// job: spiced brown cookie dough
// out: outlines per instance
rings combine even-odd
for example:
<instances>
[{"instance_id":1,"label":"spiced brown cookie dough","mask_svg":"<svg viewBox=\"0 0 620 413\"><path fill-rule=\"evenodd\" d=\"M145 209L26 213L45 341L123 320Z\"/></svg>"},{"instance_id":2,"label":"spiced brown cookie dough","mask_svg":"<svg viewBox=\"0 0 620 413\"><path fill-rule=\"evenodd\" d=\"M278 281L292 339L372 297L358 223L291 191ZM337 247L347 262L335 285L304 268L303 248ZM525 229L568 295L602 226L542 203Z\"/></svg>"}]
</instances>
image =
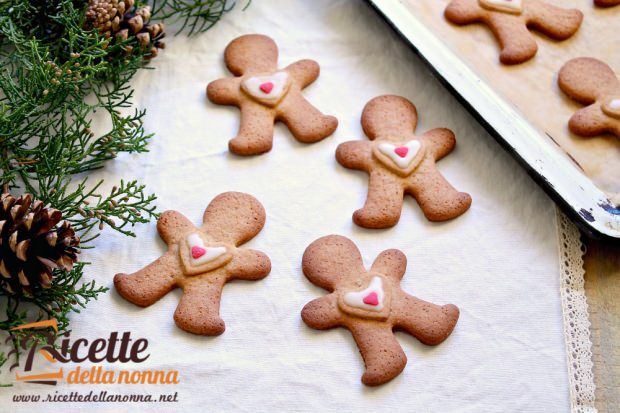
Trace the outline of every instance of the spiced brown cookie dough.
<instances>
[{"instance_id":1,"label":"spiced brown cookie dough","mask_svg":"<svg viewBox=\"0 0 620 413\"><path fill-rule=\"evenodd\" d=\"M522 63L532 58L537 52L538 46L529 29L534 29L556 40L565 40L572 36L579 28L583 19L583 15L579 10L559 8L540 0L452 0L445 10L445 18L456 25L466 25L474 23L481 23L487 25L498 39L501 48L500 61L509 65Z\"/></svg>"},{"instance_id":2,"label":"spiced brown cookie dough","mask_svg":"<svg viewBox=\"0 0 620 413\"><path fill-rule=\"evenodd\" d=\"M376 258L369 272L364 267L359 250L351 240L337 235L330 235L315 241L305 250L302 261L302 269L306 277L314 284L329 291L327 295L309 302L302 310L302 319L309 327L321 330L340 327L349 329L357 344L365 364L365 372L362 377L362 383L372 386L383 384L401 373L407 363L407 359L392 330L402 330L412 335L426 345L436 345L444 341L451 333L459 317L459 309L451 304L441 306L429 303L408 294L401 289L400 282L405 272L407 261L402 251L393 249L384 251Z\"/></svg>"},{"instance_id":3,"label":"spiced brown cookie dough","mask_svg":"<svg viewBox=\"0 0 620 413\"><path fill-rule=\"evenodd\" d=\"M204 212L202 225L196 228L185 216L175 211L165 211L159 219L157 226L160 236L168 246L167 252L151 264L132 274L117 274L114 278L114 285L119 294L130 302L143 307L150 306L174 288L179 287L183 289L183 295L174 315L175 322L182 329L192 333L204 335L218 335L224 332L225 325L219 314L221 294L225 283L234 279L257 280L267 277L271 268L270 260L263 252L239 247L261 232L265 222L265 212L261 204L252 196L237 192L226 192L215 197Z\"/></svg>"},{"instance_id":4,"label":"spiced brown cookie dough","mask_svg":"<svg viewBox=\"0 0 620 413\"><path fill-rule=\"evenodd\" d=\"M417 201L427 218L432 221L442 221L454 218L467 211L472 201L470 195L455 190L436 168L436 162L447 155L454 149L456 141L453 133L447 129L434 129L419 136L414 134L418 119L416 107L405 98L392 95L375 97L365 105L361 120L363 129L369 140L351 141L339 145L336 152L336 158L339 163L347 168L365 171L369 174L368 193L364 207L354 213L353 219L356 224L367 228L384 228L393 226L399 221L405 193L412 195Z\"/></svg>"},{"instance_id":5,"label":"spiced brown cookie dough","mask_svg":"<svg viewBox=\"0 0 620 413\"><path fill-rule=\"evenodd\" d=\"M317 79L320 71L318 63L312 60L302 60L294 63L283 69L277 69L278 50L274 41L267 36L256 34L240 36L232 41L225 50L225 63L235 77L221 79L211 82L207 88L207 97L215 104L238 106L241 112L240 126L238 135L228 143L230 151L239 155L255 155L269 151L272 147L274 124L277 120L285 123L295 138L301 142L310 143L319 141L331 135L337 127L338 123L336 117L324 115L302 96L301 91Z\"/></svg>"}]
</instances>

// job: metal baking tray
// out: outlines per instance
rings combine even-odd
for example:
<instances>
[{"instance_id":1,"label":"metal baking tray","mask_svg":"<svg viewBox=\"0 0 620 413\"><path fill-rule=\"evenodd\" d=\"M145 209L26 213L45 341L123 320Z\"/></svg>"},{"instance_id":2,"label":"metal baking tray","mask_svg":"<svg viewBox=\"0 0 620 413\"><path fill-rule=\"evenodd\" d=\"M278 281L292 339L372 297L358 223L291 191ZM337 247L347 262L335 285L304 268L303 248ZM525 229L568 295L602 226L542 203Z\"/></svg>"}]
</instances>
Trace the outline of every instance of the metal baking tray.
<instances>
[{"instance_id":1,"label":"metal baking tray","mask_svg":"<svg viewBox=\"0 0 620 413\"><path fill-rule=\"evenodd\" d=\"M470 69L470 67L448 48L444 42L432 32L398 0L365 0L409 45L426 64L435 76L459 101L486 130L524 167L528 173L584 233L590 237L620 242L620 209L611 205L605 193L595 186L591 180L575 167L565 155L555 147L553 141L539 131L522 115Z\"/></svg>"}]
</instances>

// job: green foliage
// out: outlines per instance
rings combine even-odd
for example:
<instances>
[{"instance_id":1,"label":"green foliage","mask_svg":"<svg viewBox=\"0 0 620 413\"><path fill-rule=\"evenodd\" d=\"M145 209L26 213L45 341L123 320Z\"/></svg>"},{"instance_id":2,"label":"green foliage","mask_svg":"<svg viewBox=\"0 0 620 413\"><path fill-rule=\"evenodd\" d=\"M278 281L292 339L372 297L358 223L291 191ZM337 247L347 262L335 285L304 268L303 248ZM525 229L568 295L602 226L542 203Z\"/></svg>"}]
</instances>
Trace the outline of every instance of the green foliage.
<instances>
[{"instance_id":1,"label":"green foliage","mask_svg":"<svg viewBox=\"0 0 620 413\"><path fill-rule=\"evenodd\" d=\"M154 206L155 196L147 194L143 186L134 181L121 181L107 195L101 192L103 182L90 179L88 175L120 154L145 152L152 136L142 127L146 111L134 109L131 102L134 92L131 83L133 75L145 65L147 52L136 45L134 37L124 41L108 39L96 32L84 28L86 0L0 0L0 156L0 185L17 195L27 192L63 213L63 218L71 222L81 239L81 248L94 248L92 242L105 227L133 237L132 226L146 222L157 215ZM81 280L87 263L79 263L70 271L56 270L51 288L30 297L0 296L0 309L6 313L6 319L0 319L0 330L8 331L13 327L28 322L51 318L58 319L60 334L68 329L70 313L77 312L107 289ZM224 1L212 0L204 1L155 0L138 2L152 5L152 20L180 21L181 28L190 34L205 31L232 7ZM10 332L14 345L19 342L19 334ZM5 354L0 354L0 368L6 360ZM98 127L93 127L96 113Z\"/></svg>"}]
</instances>

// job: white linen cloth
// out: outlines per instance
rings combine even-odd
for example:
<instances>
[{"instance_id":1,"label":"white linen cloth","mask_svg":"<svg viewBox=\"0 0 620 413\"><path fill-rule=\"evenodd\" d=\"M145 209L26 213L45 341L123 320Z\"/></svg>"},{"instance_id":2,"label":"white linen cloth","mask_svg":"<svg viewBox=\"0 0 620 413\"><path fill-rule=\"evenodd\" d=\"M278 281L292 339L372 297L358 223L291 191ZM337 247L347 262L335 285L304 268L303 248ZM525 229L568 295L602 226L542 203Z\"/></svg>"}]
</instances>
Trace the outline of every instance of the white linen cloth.
<instances>
[{"instance_id":1,"label":"white linen cloth","mask_svg":"<svg viewBox=\"0 0 620 413\"><path fill-rule=\"evenodd\" d=\"M142 70L135 78L137 108L147 108L146 130L156 133L148 154L123 155L92 176L105 178L108 188L121 179L137 179L158 195L158 208L179 210L198 225L205 207L218 193L233 190L251 193L262 202L267 212L267 226L246 246L267 252L274 268L266 279L256 282L235 281L225 286L220 310L227 327L223 336L209 338L188 334L175 326L172 316L181 294L178 289L144 310L124 300L113 290L112 278L116 272L133 272L161 255L166 246L157 236L155 224L136 227L136 240L106 230L93 251L86 251L82 258L92 262L87 277L112 289L73 318L73 337L107 337L110 331L131 331L134 338L148 338L150 358L138 366L106 364L106 368L179 369L182 382L176 386L110 386L64 385L53 388L24 384L0 390L0 406L10 406L10 411L126 411L131 407L139 411L264 412L274 411L473 412L562 412L570 408L559 286L559 264L554 205L527 175L436 80L404 42L362 1L310 1L275 0L254 2L244 11L238 6L205 35L170 37L165 51L153 61L154 70ZM315 238L334 233L349 237L359 246L367 267L383 249L398 248L408 257L408 268L401 285L413 295L438 304L455 303L462 313L452 336L437 347L426 347L404 332L396 335L410 361L401 375L386 385L371 389L360 382L364 364L348 330L314 331L301 322L300 309L309 301L326 293L309 282L300 271L302 252ZM366 139L359 124L363 105L374 96L391 93L404 96L416 103L420 118L418 132L445 126L457 133L457 149L438 164L440 170L457 189L471 193L474 204L465 215L446 223L427 222L414 200L407 197L399 225L389 230L367 230L353 225L350 215L364 204L367 187L367 175L342 168L334 159L335 146L347 140ZM276 127L273 151L245 159L228 153L227 141L236 135L240 115L235 108L212 105L205 98L205 88L209 81L230 75L223 63L223 50L235 36L260 32L274 38L280 47L280 68L303 58L313 58L321 64L321 77L303 94L324 113L335 115L341 123L333 136L313 145L299 144L282 124ZM94 389L117 393L154 393L179 391L177 404L16 404L9 401L12 394L84 391Z\"/></svg>"}]
</instances>

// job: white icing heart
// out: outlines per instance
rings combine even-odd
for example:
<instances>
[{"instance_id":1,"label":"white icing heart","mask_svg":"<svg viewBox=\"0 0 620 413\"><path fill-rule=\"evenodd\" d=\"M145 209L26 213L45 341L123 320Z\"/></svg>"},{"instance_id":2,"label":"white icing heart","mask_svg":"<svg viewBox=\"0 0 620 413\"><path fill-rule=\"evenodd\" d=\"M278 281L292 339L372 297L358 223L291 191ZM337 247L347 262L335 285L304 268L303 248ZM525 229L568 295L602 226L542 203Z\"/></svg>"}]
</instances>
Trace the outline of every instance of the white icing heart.
<instances>
[{"instance_id":1,"label":"white icing heart","mask_svg":"<svg viewBox=\"0 0 620 413\"><path fill-rule=\"evenodd\" d=\"M383 288L383 282L381 278L375 275L366 289L356 292L349 292L344 295L344 301L347 305L365 310L378 311L383 311L385 294ZM376 304L368 304L373 302L376 298Z\"/></svg>"},{"instance_id":2,"label":"white icing heart","mask_svg":"<svg viewBox=\"0 0 620 413\"><path fill-rule=\"evenodd\" d=\"M620 118L620 98L610 98L603 106L603 111L608 115L616 118Z\"/></svg>"},{"instance_id":3,"label":"white icing heart","mask_svg":"<svg viewBox=\"0 0 620 413\"><path fill-rule=\"evenodd\" d=\"M523 10L522 0L479 0L480 4L487 9L500 11L512 13L520 14Z\"/></svg>"},{"instance_id":4,"label":"white icing heart","mask_svg":"<svg viewBox=\"0 0 620 413\"><path fill-rule=\"evenodd\" d=\"M242 82L242 89L251 96L262 102L269 104L276 104L286 92L288 85L288 73L283 70L272 75L258 76L250 77Z\"/></svg>"},{"instance_id":5,"label":"white icing heart","mask_svg":"<svg viewBox=\"0 0 620 413\"><path fill-rule=\"evenodd\" d=\"M200 265L214 260L225 254L228 250L224 247L206 247L203 240L199 234L195 233L187 236L187 243L189 247L190 251L190 261L192 265ZM194 259L193 253L194 247L195 247L204 251L198 256Z\"/></svg>"},{"instance_id":6,"label":"white icing heart","mask_svg":"<svg viewBox=\"0 0 620 413\"><path fill-rule=\"evenodd\" d=\"M378 146L379 151L390 158L399 168L404 169L409 166L421 148L421 143L416 140L412 140L403 145L396 145L388 143L380 143Z\"/></svg>"}]
</instances>

